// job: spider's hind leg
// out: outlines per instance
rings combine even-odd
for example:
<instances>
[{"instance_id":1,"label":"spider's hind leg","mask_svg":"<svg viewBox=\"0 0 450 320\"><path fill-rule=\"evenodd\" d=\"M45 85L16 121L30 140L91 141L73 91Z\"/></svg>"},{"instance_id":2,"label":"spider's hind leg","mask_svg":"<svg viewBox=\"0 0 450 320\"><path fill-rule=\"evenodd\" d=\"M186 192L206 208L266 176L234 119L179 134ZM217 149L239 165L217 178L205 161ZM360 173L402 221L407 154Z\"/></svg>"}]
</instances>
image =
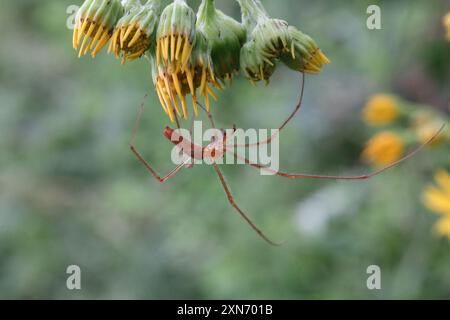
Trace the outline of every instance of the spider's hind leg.
<instances>
[{"instance_id":1,"label":"spider's hind leg","mask_svg":"<svg viewBox=\"0 0 450 320\"><path fill-rule=\"evenodd\" d=\"M213 166L219 178L223 188L227 196L228 200L231 205L239 214L250 226L261 238L271 245L276 246L280 246L281 244L282 243L277 243L268 238L252 221L240 208L236 203L228 185L224 177L217 164L214 164Z\"/></svg>"}]
</instances>

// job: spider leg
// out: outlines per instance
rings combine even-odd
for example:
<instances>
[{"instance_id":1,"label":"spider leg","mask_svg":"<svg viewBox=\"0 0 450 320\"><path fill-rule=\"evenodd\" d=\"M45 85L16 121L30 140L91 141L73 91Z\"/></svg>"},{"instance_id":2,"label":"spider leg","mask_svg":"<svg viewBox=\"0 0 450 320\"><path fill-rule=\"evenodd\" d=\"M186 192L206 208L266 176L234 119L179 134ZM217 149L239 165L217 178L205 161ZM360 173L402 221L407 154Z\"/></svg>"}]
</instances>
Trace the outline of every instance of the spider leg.
<instances>
[{"instance_id":1,"label":"spider leg","mask_svg":"<svg viewBox=\"0 0 450 320\"><path fill-rule=\"evenodd\" d=\"M210 111L207 110L201 103L197 102L197 103L204 111L207 115L211 125L213 129L216 129L216 127L214 119Z\"/></svg>"},{"instance_id":2,"label":"spider leg","mask_svg":"<svg viewBox=\"0 0 450 320\"><path fill-rule=\"evenodd\" d=\"M301 81L301 91L299 100L294 110L278 129L278 132L274 134L269 138L266 140L256 143L252 144L236 145L234 146L240 148L257 147L266 144L270 144L275 137L280 134L280 133L287 125L296 115L299 111L300 110L303 103L305 87L305 75L302 71L301 74L302 74Z\"/></svg>"},{"instance_id":3,"label":"spider leg","mask_svg":"<svg viewBox=\"0 0 450 320\"><path fill-rule=\"evenodd\" d=\"M190 136L191 138L193 133L194 127L195 117L195 113L193 111L193 116L190 124L190 128L189 130Z\"/></svg>"},{"instance_id":4,"label":"spider leg","mask_svg":"<svg viewBox=\"0 0 450 320\"><path fill-rule=\"evenodd\" d=\"M268 167L259 164L251 163L251 161L244 157L239 156L231 150L227 149L227 152L231 152L238 158L242 160L247 164L253 167L273 174L279 176L292 179L307 179L330 180L367 180L383 173L410 159L416 155L423 150L426 146L431 144L441 133L445 127L445 123L428 141L417 148L402 158L396 161L389 165L379 169L371 173L363 175L353 176L338 176L316 175L300 173L291 173L276 171Z\"/></svg>"},{"instance_id":5,"label":"spider leg","mask_svg":"<svg viewBox=\"0 0 450 320\"><path fill-rule=\"evenodd\" d=\"M217 164L213 164L214 169L216 172L219 178L223 188L227 196L228 200L231 205L239 214L250 226L260 237L268 243L274 246L278 246L282 245L280 243L276 243L269 239L252 221L239 207L236 203L233 197L225 179Z\"/></svg>"},{"instance_id":6,"label":"spider leg","mask_svg":"<svg viewBox=\"0 0 450 320\"><path fill-rule=\"evenodd\" d=\"M165 176L161 176L154 170L137 149L135 145L136 136L139 129L141 117L144 109L144 101L140 108L133 131L132 139L131 139L129 147L138 160L142 163L153 177L160 183L164 183L171 178L173 178L184 166L188 164L188 161L179 165L173 169L170 173Z\"/></svg>"}]
</instances>

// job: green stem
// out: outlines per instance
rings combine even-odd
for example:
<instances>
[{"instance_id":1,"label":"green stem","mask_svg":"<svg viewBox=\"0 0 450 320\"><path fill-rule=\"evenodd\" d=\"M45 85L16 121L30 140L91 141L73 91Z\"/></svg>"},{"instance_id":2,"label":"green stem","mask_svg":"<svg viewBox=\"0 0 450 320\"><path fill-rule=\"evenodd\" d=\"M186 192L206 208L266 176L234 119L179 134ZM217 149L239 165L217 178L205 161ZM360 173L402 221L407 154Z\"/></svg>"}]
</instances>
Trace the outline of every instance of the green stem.
<instances>
[{"instance_id":1,"label":"green stem","mask_svg":"<svg viewBox=\"0 0 450 320\"><path fill-rule=\"evenodd\" d=\"M267 12L259 0L236 0L239 4L241 8L243 24L247 27L248 30L253 29L258 23L269 19Z\"/></svg>"},{"instance_id":2,"label":"green stem","mask_svg":"<svg viewBox=\"0 0 450 320\"><path fill-rule=\"evenodd\" d=\"M215 4L215 0L202 0L202 2L198 10L198 19L203 21L207 21L215 17L216 11Z\"/></svg>"},{"instance_id":3,"label":"green stem","mask_svg":"<svg viewBox=\"0 0 450 320\"><path fill-rule=\"evenodd\" d=\"M126 11L127 11L136 6L141 6L141 4L140 0L122 0L122 5Z\"/></svg>"},{"instance_id":4,"label":"green stem","mask_svg":"<svg viewBox=\"0 0 450 320\"><path fill-rule=\"evenodd\" d=\"M160 12L162 0L148 0L145 5L145 7L152 7L156 12Z\"/></svg>"}]
</instances>

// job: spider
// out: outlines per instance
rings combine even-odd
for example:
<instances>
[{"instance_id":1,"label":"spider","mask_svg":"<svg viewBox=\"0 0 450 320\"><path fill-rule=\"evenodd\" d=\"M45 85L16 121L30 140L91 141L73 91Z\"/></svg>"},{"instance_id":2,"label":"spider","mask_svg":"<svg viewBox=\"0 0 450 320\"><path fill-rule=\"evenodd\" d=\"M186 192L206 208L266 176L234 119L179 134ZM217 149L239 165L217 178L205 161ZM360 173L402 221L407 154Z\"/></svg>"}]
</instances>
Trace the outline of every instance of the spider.
<instances>
[{"instance_id":1,"label":"spider","mask_svg":"<svg viewBox=\"0 0 450 320\"><path fill-rule=\"evenodd\" d=\"M281 177L292 179L345 180L343 181L367 180L387 171L410 159L435 140L444 129L444 125L424 144L420 146L402 158L389 165L367 174L354 176L332 176L301 173L293 173L277 171L257 163L253 163L248 159L237 154L229 148L226 131L222 130L222 140L217 139L213 139L211 143L206 146L199 146L179 135L177 135L175 130L169 127L165 128L163 135L176 146L181 147L181 150L190 150L189 152L185 152L186 160L177 166L165 176L161 176L157 172L144 158L135 145L136 136L140 125L140 121L144 107L143 102L138 113L130 144L130 148L132 152L136 157L145 167L150 174L160 183L164 183L175 176L184 168L191 168L194 159L199 160L208 160L206 162L211 164L220 181L222 187L230 204L252 229L264 240L271 245L278 246L282 244L273 241L260 229L238 205L233 196L222 172L216 162L224 157L227 153L231 153L247 165L258 170L262 170ZM289 116L282 124L277 132L266 140L251 144L233 145L233 147L242 147L246 148L255 147L266 144L271 144L276 135L280 133L296 115L301 108L303 100L305 88L305 76L303 72L302 75L300 97L298 102L293 111ZM207 114L211 127L217 130L213 116L205 107L198 103L201 108ZM181 127L174 111L177 128ZM228 132L236 132L236 125ZM190 133L192 133L193 125L193 119L190 128Z\"/></svg>"}]
</instances>

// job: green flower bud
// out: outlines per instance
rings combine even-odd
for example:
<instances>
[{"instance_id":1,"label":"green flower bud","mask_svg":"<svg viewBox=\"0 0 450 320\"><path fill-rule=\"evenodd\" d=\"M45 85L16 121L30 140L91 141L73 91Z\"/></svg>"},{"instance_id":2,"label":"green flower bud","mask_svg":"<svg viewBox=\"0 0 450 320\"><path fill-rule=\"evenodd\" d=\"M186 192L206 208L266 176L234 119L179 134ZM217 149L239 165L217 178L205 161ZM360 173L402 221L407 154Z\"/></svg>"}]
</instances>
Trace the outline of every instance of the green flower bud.
<instances>
[{"instance_id":1,"label":"green flower bud","mask_svg":"<svg viewBox=\"0 0 450 320\"><path fill-rule=\"evenodd\" d=\"M232 18L226 15L221 11L216 9L214 5L214 0L203 0L199 8L197 16L197 31L204 35L208 43L210 49L213 66L213 71L216 78L221 79L231 79L235 73L239 72L240 66L240 51L242 46L246 40L246 29L238 22Z\"/></svg>"},{"instance_id":2,"label":"green flower bud","mask_svg":"<svg viewBox=\"0 0 450 320\"><path fill-rule=\"evenodd\" d=\"M282 20L270 18L259 0L238 0L241 7L243 23L247 27L248 36L247 44L241 49L241 68L250 80L255 81L264 80L268 80L274 71L276 64L283 53L289 51L290 37L288 30L288 23Z\"/></svg>"},{"instance_id":3,"label":"green flower bud","mask_svg":"<svg viewBox=\"0 0 450 320\"><path fill-rule=\"evenodd\" d=\"M187 64L195 43L195 29L196 17L194 11L186 4L185 0L174 0L174 2L166 7L163 11L160 19L156 39L157 43L156 54L157 65L163 63L171 69L170 72L178 72L178 69L183 70Z\"/></svg>"},{"instance_id":4,"label":"green flower bud","mask_svg":"<svg viewBox=\"0 0 450 320\"><path fill-rule=\"evenodd\" d=\"M320 72L323 66L330 63L329 59L324 55L312 38L298 30L297 28L290 26L289 31L291 38L290 45L291 49L290 52L284 52L281 59L288 67L294 70L311 74L316 74Z\"/></svg>"},{"instance_id":5,"label":"green flower bud","mask_svg":"<svg viewBox=\"0 0 450 320\"><path fill-rule=\"evenodd\" d=\"M74 32L73 35L73 48L78 51L79 47L79 57L86 54L91 51L94 58L108 42L112 35L112 33L117 22L123 14L123 8L119 0L86 0L80 8L76 15ZM84 34L83 42L82 39Z\"/></svg>"},{"instance_id":6,"label":"green flower bud","mask_svg":"<svg viewBox=\"0 0 450 320\"><path fill-rule=\"evenodd\" d=\"M134 60L140 58L150 47L159 19L161 4L161 0L149 0L145 5L141 5L140 0L130 0L126 7L126 14L118 22L109 47L108 52L114 52L118 59L122 54L122 65L127 60Z\"/></svg>"},{"instance_id":7,"label":"green flower bud","mask_svg":"<svg viewBox=\"0 0 450 320\"><path fill-rule=\"evenodd\" d=\"M275 62L272 62L272 56L264 53L259 50L254 42L248 42L242 47L240 56L240 60L241 68L244 74L252 83L263 80L268 81L274 72L276 67Z\"/></svg>"}]
</instances>

